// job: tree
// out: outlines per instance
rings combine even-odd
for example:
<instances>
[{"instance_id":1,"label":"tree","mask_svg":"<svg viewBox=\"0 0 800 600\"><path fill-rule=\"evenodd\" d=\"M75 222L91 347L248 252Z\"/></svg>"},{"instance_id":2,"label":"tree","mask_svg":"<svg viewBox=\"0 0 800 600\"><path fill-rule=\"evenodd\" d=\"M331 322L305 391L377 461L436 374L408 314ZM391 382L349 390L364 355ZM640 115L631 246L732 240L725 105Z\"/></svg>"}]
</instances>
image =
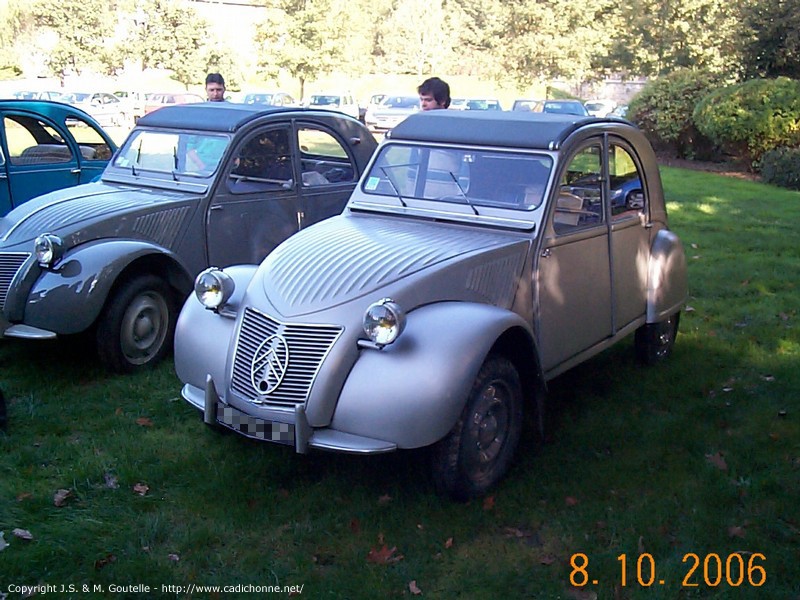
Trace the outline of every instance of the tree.
<instances>
[{"instance_id":1,"label":"tree","mask_svg":"<svg viewBox=\"0 0 800 600\"><path fill-rule=\"evenodd\" d=\"M796 79L800 78L800 0L751 0L742 7L742 37L745 41L742 50L742 69L746 77L765 77L770 78L784 76Z\"/></svg>"},{"instance_id":2,"label":"tree","mask_svg":"<svg viewBox=\"0 0 800 600\"><path fill-rule=\"evenodd\" d=\"M35 27L50 36L48 56L46 62L51 73L63 79L68 73L79 73L89 67L100 65L100 56L103 50L103 37L100 32L113 30L109 3L104 0L36 0L29 10Z\"/></svg>"},{"instance_id":3,"label":"tree","mask_svg":"<svg viewBox=\"0 0 800 600\"><path fill-rule=\"evenodd\" d=\"M299 82L301 97L305 92L305 82L334 71L342 63L350 29L341 25L350 21L348 0L276 0L274 7L268 8L266 18L256 26L256 43L259 65L268 77L277 78L281 70L285 70Z\"/></svg>"},{"instance_id":4,"label":"tree","mask_svg":"<svg viewBox=\"0 0 800 600\"><path fill-rule=\"evenodd\" d=\"M204 51L204 45L209 36L208 25L191 6L171 0L137 0L129 5L132 10L128 15L128 31L120 46L124 57L140 61L142 69L149 67L173 70L173 77L185 86L202 82L205 76L210 54Z\"/></svg>"},{"instance_id":5,"label":"tree","mask_svg":"<svg viewBox=\"0 0 800 600\"><path fill-rule=\"evenodd\" d=\"M735 2L724 2L716 0L631 0L618 5L619 17L608 56L599 60L598 66L608 70L621 71L644 76L653 76L667 73L679 68L707 69L714 72L723 73L735 70L738 53L736 47L738 10Z\"/></svg>"}]
</instances>

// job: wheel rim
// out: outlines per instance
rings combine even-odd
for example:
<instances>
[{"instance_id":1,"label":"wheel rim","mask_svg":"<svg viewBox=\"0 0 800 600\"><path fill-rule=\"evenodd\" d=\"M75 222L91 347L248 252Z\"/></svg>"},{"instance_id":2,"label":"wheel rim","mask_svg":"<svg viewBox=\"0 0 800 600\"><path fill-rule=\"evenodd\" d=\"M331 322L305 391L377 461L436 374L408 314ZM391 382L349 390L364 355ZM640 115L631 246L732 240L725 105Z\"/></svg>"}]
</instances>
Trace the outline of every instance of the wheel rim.
<instances>
[{"instance_id":1,"label":"wheel rim","mask_svg":"<svg viewBox=\"0 0 800 600\"><path fill-rule=\"evenodd\" d=\"M150 291L136 296L126 310L121 326L120 337L122 353L130 363L139 365L145 363L153 357L163 345L167 333L169 318L169 309L166 301L160 294Z\"/></svg>"},{"instance_id":2,"label":"wheel rim","mask_svg":"<svg viewBox=\"0 0 800 600\"><path fill-rule=\"evenodd\" d=\"M506 385L496 380L489 383L484 387L467 423L465 460L468 466L468 471L479 477L491 472L501 454L509 435L510 429L510 392Z\"/></svg>"},{"instance_id":3,"label":"wheel rim","mask_svg":"<svg viewBox=\"0 0 800 600\"><path fill-rule=\"evenodd\" d=\"M656 355L659 359L665 357L669 351L674 337L675 323L674 317L670 317L665 321L660 326L656 336Z\"/></svg>"}]
</instances>

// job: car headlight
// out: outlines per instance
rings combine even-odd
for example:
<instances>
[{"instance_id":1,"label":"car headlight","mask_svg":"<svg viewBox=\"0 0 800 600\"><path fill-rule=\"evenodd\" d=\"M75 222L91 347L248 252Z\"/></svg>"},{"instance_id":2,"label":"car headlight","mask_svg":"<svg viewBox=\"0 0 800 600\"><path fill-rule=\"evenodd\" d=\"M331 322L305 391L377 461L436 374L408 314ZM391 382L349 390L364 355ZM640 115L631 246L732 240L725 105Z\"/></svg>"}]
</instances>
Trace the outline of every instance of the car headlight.
<instances>
[{"instance_id":1,"label":"car headlight","mask_svg":"<svg viewBox=\"0 0 800 600\"><path fill-rule=\"evenodd\" d=\"M34 242L34 252L40 266L50 268L62 258L64 251L63 241L56 235L47 233L37 236Z\"/></svg>"},{"instance_id":2,"label":"car headlight","mask_svg":"<svg viewBox=\"0 0 800 600\"><path fill-rule=\"evenodd\" d=\"M395 302L387 297L370 305L366 311L363 320L363 329L372 342L382 346L393 343L402 332L405 326L406 318L405 312Z\"/></svg>"},{"instance_id":3,"label":"car headlight","mask_svg":"<svg viewBox=\"0 0 800 600\"><path fill-rule=\"evenodd\" d=\"M195 280L194 290L197 297L201 304L206 308L210 310L216 310L225 305L234 292L235 286L233 279L223 271L216 267L211 267L198 274Z\"/></svg>"}]
</instances>

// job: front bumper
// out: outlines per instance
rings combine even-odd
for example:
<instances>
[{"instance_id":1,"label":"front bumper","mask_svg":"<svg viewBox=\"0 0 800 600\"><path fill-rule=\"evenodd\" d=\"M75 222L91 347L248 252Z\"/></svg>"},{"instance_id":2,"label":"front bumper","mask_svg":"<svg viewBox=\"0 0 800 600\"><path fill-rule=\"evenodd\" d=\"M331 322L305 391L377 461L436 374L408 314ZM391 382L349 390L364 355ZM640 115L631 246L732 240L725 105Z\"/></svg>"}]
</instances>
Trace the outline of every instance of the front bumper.
<instances>
[{"instance_id":1,"label":"front bumper","mask_svg":"<svg viewBox=\"0 0 800 600\"><path fill-rule=\"evenodd\" d=\"M267 420L250 415L222 401L210 376L207 376L205 390L185 383L181 393L183 398L192 405L203 412L204 422L210 425L221 425L251 439L293 446L297 453L307 453L309 449L355 454L380 454L394 451L398 448L395 443L352 434L329 428L312 428L308 423L303 405L297 405L293 413L289 412L281 415L281 420Z\"/></svg>"}]
</instances>

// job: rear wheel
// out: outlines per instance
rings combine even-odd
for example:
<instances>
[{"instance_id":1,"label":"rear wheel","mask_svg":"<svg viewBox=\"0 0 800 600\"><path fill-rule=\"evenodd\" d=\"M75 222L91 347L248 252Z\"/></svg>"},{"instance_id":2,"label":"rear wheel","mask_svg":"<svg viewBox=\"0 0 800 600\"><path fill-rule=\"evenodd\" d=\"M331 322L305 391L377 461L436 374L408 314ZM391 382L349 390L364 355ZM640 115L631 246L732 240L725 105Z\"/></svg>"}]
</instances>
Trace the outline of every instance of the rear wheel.
<instances>
[{"instance_id":1,"label":"rear wheel","mask_svg":"<svg viewBox=\"0 0 800 600\"><path fill-rule=\"evenodd\" d=\"M165 356L171 347L177 315L176 305L171 289L161 278L153 275L139 275L121 284L112 294L99 320L96 334L98 353L101 361L112 370L118 372L129 372L156 364Z\"/></svg>"},{"instance_id":2,"label":"rear wheel","mask_svg":"<svg viewBox=\"0 0 800 600\"><path fill-rule=\"evenodd\" d=\"M484 494L506 474L519 442L522 425L523 401L522 388L518 372L509 360L500 356L490 356L482 366L474 382L462 414L450 433L432 448L432 467L435 488L440 492L460 502Z\"/></svg>"},{"instance_id":3,"label":"rear wheel","mask_svg":"<svg viewBox=\"0 0 800 600\"><path fill-rule=\"evenodd\" d=\"M672 351L678 331L680 312L676 312L663 321L655 323L649 323L637 328L635 335L635 351L638 362L648 365L654 365L662 362L668 358Z\"/></svg>"}]
</instances>

